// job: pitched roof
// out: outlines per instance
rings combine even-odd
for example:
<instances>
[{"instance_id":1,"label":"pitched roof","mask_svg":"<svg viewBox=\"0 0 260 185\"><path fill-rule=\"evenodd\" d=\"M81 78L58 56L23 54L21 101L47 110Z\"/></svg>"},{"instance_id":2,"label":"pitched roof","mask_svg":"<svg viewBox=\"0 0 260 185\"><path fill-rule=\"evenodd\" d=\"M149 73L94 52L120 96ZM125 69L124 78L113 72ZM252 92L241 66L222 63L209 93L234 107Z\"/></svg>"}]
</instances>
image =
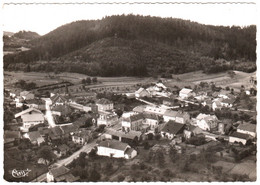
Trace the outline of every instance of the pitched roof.
<instances>
[{"instance_id":1,"label":"pitched roof","mask_svg":"<svg viewBox=\"0 0 260 185\"><path fill-rule=\"evenodd\" d=\"M144 114L144 118L148 119L159 120L159 117L157 115L153 114Z\"/></svg>"},{"instance_id":2,"label":"pitched roof","mask_svg":"<svg viewBox=\"0 0 260 185\"><path fill-rule=\"evenodd\" d=\"M143 91L146 91L147 93L147 90L143 88L139 88L135 93L139 94Z\"/></svg>"},{"instance_id":3,"label":"pitched roof","mask_svg":"<svg viewBox=\"0 0 260 185\"><path fill-rule=\"evenodd\" d=\"M113 103L109 100L104 98L100 99L95 103L98 104L111 104Z\"/></svg>"},{"instance_id":4,"label":"pitched roof","mask_svg":"<svg viewBox=\"0 0 260 185\"><path fill-rule=\"evenodd\" d=\"M22 91L21 93L20 91L20 96L25 96L31 93L28 91Z\"/></svg>"},{"instance_id":5,"label":"pitched roof","mask_svg":"<svg viewBox=\"0 0 260 185\"><path fill-rule=\"evenodd\" d=\"M164 132L170 133L175 135L180 133L185 126L185 124L181 124L173 121L169 121L169 123L168 121L162 129L163 133Z\"/></svg>"},{"instance_id":6,"label":"pitched roof","mask_svg":"<svg viewBox=\"0 0 260 185\"><path fill-rule=\"evenodd\" d=\"M29 122L40 121L44 121L44 115L42 114L30 114L32 115L29 114L27 115L23 115L22 118L23 122Z\"/></svg>"},{"instance_id":7,"label":"pitched roof","mask_svg":"<svg viewBox=\"0 0 260 185\"><path fill-rule=\"evenodd\" d=\"M67 132L68 133L75 132L78 128L76 125L72 124L73 125L68 125L60 126L60 127L66 135Z\"/></svg>"},{"instance_id":8,"label":"pitched roof","mask_svg":"<svg viewBox=\"0 0 260 185\"><path fill-rule=\"evenodd\" d=\"M198 120L203 120L201 119L208 120L214 120L218 118L214 115L212 115L200 113L196 118Z\"/></svg>"},{"instance_id":9,"label":"pitched roof","mask_svg":"<svg viewBox=\"0 0 260 185\"><path fill-rule=\"evenodd\" d=\"M142 119L144 119L144 115L141 113L139 114L135 114L130 116L129 118L131 122L136 121Z\"/></svg>"},{"instance_id":10,"label":"pitched roof","mask_svg":"<svg viewBox=\"0 0 260 185\"><path fill-rule=\"evenodd\" d=\"M157 114L162 115L166 112L167 109L166 109L159 107L147 106L144 110L144 112Z\"/></svg>"},{"instance_id":11,"label":"pitched roof","mask_svg":"<svg viewBox=\"0 0 260 185\"><path fill-rule=\"evenodd\" d=\"M175 117L176 117L178 112L176 111L170 110L166 110L164 114L164 116Z\"/></svg>"},{"instance_id":12,"label":"pitched roof","mask_svg":"<svg viewBox=\"0 0 260 185\"><path fill-rule=\"evenodd\" d=\"M113 149L125 151L126 147L127 149L128 144L120 142L121 141L113 140L104 140L106 141L101 141L98 146L106 147L107 148L111 148Z\"/></svg>"},{"instance_id":13,"label":"pitched roof","mask_svg":"<svg viewBox=\"0 0 260 185\"><path fill-rule=\"evenodd\" d=\"M127 148L125 152L125 154L130 155L131 155L131 153L135 150L132 148Z\"/></svg>"},{"instance_id":14,"label":"pitched roof","mask_svg":"<svg viewBox=\"0 0 260 185\"><path fill-rule=\"evenodd\" d=\"M135 112L143 113L146 106L141 105L136 107L132 110Z\"/></svg>"},{"instance_id":15,"label":"pitched roof","mask_svg":"<svg viewBox=\"0 0 260 185\"><path fill-rule=\"evenodd\" d=\"M88 138L90 136L91 132L90 130L82 130L77 132L72 136L75 136L83 138Z\"/></svg>"},{"instance_id":16,"label":"pitched roof","mask_svg":"<svg viewBox=\"0 0 260 185\"><path fill-rule=\"evenodd\" d=\"M224 103L233 104L235 101L235 99L225 99L221 102Z\"/></svg>"},{"instance_id":17,"label":"pitched roof","mask_svg":"<svg viewBox=\"0 0 260 185\"><path fill-rule=\"evenodd\" d=\"M55 95L50 98L53 104L54 103L58 101L59 102L66 102L67 100L67 99L59 94L57 94Z\"/></svg>"},{"instance_id":18,"label":"pitched roof","mask_svg":"<svg viewBox=\"0 0 260 185\"><path fill-rule=\"evenodd\" d=\"M69 172L70 170L64 166L59 166L59 167L51 169L50 170L51 175L52 174L54 178L56 178Z\"/></svg>"},{"instance_id":19,"label":"pitched roof","mask_svg":"<svg viewBox=\"0 0 260 185\"><path fill-rule=\"evenodd\" d=\"M54 111L61 112L62 115L66 115L71 113L72 112L72 108L71 110L70 106L64 105L57 105L51 109Z\"/></svg>"},{"instance_id":20,"label":"pitched roof","mask_svg":"<svg viewBox=\"0 0 260 185\"><path fill-rule=\"evenodd\" d=\"M31 131L33 132L29 132L27 133L30 140L31 141L37 141L39 139L43 139L39 131Z\"/></svg>"},{"instance_id":21,"label":"pitched roof","mask_svg":"<svg viewBox=\"0 0 260 185\"><path fill-rule=\"evenodd\" d=\"M15 114L15 118L19 117L24 114L34 111L39 113L43 113L41 111L33 107L28 109L27 109L19 113Z\"/></svg>"},{"instance_id":22,"label":"pitched roof","mask_svg":"<svg viewBox=\"0 0 260 185\"><path fill-rule=\"evenodd\" d=\"M234 132L229 135L232 137L234 137L244 139L249 139L250 136L247 134L240 133L238 132Z\"/></svg>"},{"instance_id":23,"label":"pitched roof","mask_svg":"<svg viewBox=\"0 0 260 185\"><path fill-rule=\"evenodd\" d=\"M183 94L188 94L193 91L192 89L184 88L179 92Z\"/></svg>"},{"instance_id":24,"label":"pitched roof","mask_svg":"<svg viewBox=\"0 0 260 185\"><path fill-rule=\"evenodd\" d=\"M256 125L255 124L245 123L246 124L241 124L236 128L238 129L247 131L252 132L256 132Z\"/></svg>"}]
</instances>

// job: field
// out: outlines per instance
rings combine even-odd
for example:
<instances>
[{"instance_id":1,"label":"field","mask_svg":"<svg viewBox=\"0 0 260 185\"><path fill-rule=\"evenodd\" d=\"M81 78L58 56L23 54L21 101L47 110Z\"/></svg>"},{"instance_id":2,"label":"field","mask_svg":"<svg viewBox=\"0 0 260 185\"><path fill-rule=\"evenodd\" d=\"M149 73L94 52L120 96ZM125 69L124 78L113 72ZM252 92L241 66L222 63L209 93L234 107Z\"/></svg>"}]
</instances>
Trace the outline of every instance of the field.
<instances>
[{"instance_id":1,"label":"field","mask_svg":"<svg viewBox=\"0 0 260 185\"><path fill-rule=\"evenodd\" d=\"M185 86L189 86L189 84L192 88L195 84L199 84L201 82L213 82L218 86L224 87L229 86L230 88L234 88L234 90L239 90L242 84L243 85L247 88L248 86L249 88L249 80L251 76L256 76L256 72L251 73L247 73L238 71L233 71L236 73L233 77L226 72L219 73L213 74L206 74L201 71L195 71L197 72L193 72L177 75L173 75L173 79L171 80L167 80L165 83L166 86L172 86L176 85L180 87L181 88Z\"/></svg>"},{"instance_id":2,"label":"field","mask_svg":"<svg viewBox=\"0 0 260 185\"><path fill-rule=\"evenodd\" d=\"M225 173L232 174L244 175L244 174L248 175L251 180L256 180L256 163L252 157L247 157L249 158L245 158L242 162L238 163L229 162L223 161L219 161L214 164L214 166L221 166L223 168L223 172Z\"/></svg>"},{"instance_id":3,"label":"field","mask_svg":"<svg viewBox=\"0 0 260 185\"><path fill-rule=\"evenodd\" d=\"M36 83L38 87L40 86L52 84L57 83L64 81L68 81L76 85L80 84L82 80L82 79L86 79L88 76L86 75L74 73L61 73L57 74L51 73L27 72L28 73L22 72L4 72L4 81L5 87L12 87L12 85L20 80L24 80L27 82L32 82ZM85 87L90 88L92 88L97 89L101 87L114 87L131 86L142 83L149 83L154 82L156 81L151 78L147 78L129 77L97 77L99 83L94 85L89 85Z\"/></svg>"}]
</instances>

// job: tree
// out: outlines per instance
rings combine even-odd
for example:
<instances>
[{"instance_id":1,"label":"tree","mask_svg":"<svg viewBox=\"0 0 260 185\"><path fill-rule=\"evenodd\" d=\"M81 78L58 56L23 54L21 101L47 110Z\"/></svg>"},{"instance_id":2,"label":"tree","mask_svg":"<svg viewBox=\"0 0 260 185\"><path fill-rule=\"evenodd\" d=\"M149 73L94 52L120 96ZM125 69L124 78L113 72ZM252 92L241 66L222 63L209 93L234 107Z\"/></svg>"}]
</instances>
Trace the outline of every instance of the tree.
<instances>
[{"instance_id":1,"label":"tree","mask_svg":"<svg viewBox=\"0 0 260 185\"><path fill-rule=\"evenodd\" d=\"M89 84L91 84L91 78L89 77L86 78L86 83Z\"/></svg>"},{"instance_id":2,"label":"tree","mask_svg":"<svg viewBox=\"0 0 260 185\"><path fill-rule=\"evenodd\" d=\"M38 156L39 158L43 158L46 162L49 161L49 162L51 161L55 158L55 154L54 154L49 146L42 146L38 152Z\"/></svg>"},{"instance_id":3,"label":"tree","mask_svg":"<svg viewBox=\"0 0 260 185\"><path fill-rule=\"evenodd\" d=\"M97 77L93 77L92 80L93 83L97 83Z\"/></svg>"}]
</instances>

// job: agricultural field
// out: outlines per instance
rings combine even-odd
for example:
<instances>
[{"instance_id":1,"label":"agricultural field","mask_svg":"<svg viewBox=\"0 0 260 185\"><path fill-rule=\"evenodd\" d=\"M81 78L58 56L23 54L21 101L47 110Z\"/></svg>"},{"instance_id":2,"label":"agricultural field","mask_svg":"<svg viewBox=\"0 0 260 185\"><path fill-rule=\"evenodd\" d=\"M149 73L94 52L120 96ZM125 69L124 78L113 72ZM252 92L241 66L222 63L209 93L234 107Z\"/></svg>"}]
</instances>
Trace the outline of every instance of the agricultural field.
<instances>
[{"instance_id":1,"label":"agricultural field","mask_svg":"<svg viewBox=\"0 0 260 185\"><path fill-rule=\"evenodd\" d=\"M239 90L242 84L246 87L244 88L249 88L249 80L251 76L257 77L256 76L256 72L251 73L247 73L239 71L234 71L235 74L233 76L229 74L227 73L229 72L224 72L212 74L206 74L201 71L195 71L197 72L183 73L185 74L173 75L173 80L167 80L165 83L166 86L172 86L176 85L180 87L181 88L185 86L189 86L194 87L195 84L199 84L201 82L213 82L218 86L224 87L229 86L229 87L234 89L235 90Z\"/></svg>"}]
</instances>

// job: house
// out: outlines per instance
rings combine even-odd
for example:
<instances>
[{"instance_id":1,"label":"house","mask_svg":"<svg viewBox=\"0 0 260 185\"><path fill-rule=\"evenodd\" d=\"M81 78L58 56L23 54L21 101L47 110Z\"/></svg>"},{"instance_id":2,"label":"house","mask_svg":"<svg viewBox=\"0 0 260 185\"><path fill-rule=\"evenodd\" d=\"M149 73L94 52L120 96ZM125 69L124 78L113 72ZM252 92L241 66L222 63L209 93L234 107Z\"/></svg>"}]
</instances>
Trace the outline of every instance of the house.
<instances>
[{"instance_id":1,"label":"house","mask_svg":"<svg viewBox=\"0 0 260 185\"><path fill-rule=\"evenodd\" d=\"M15 118L21 117L23 124L23 125L24 126L20 127L21 131L26 132L28 132L29 128L32 126L39 124L44 123L44 117L43 113L39 110L34 108L29 108L19 113L15 114Z\"/></svg>"},{"instance_id":2,"label":"house","mask_svg":"<svg viewBox=\"0 0 260 185\"><path fill-rule=\"evenodd\" d=\"M144 110L144 113L151 114L160 115L158 116L163 116L167 109L162 107L156 106L146 106Z\"/></svg>"},{"instance_id":3,"label":"house","mask_svg":"<svg viewBox=\"0 0 260 185\"><path fill-rule=\"evenodd\" d=\"M59 94L57 94L53 96L50 98L51 109L52 108L58 105L64 105L69 101L67 99Z\"/></svg>"},{"instance_id":4,"label":"house","mask_svg":"<svg viewBox=\"0 0 260 185\"><path fill-rule=\"evenodd\" d=\"M255 124L247 123L242 123L244 124L240 124L237 128L237 132L250 135L251 136L255 138L256 136L256 126Z\"/></svg>"},{"instance_id":5,"label":"house","mask_svg":"<svg viewBox=\"0 0 260 185\"><path fill-rule=\"evenodd\" d=\"M32 144L37 145L39 146L40 144L45 142L44 138L42 137L39 131L34 131L26 133L22 136L24 136L24 138L28 138Z\"/></svg>"},{"instance_id":6,"label":"house","mask_svg":"<svg viewBox=\"0 0 260 185\"><path fill-rule=\"evenodd\" d=\"M128 132L131 130L139 131L140 130L144 120L144 118L143 114L139 113L141 114L135 114L128 116L130 117L124 118L123 118L121 123L122 125L122 130Z\"/></svg>"},{"instance_id":7,"label":"house","mask_svg":"<svg viewBox=\"0 0 260 185\"><path fill-rule=\"evenodd\" d=\"M229 99L230 91L222 90L218 93L218 97L225 99Z\"/></svg>"},{"instance_id":8,"label":"house","mask_svg":"<svg viewBox=\"0 0 260 185\"><path fill-rule=\"evenodd\" d=\"M69 169L64 166L60 166L50 169L46 176L47 180L47 182L75 182L79 180L79 177L76 177L71 174Z\"/></svg>"},{"instance_id":9,"label":"house","mask_svg":"<svg viewBox=\"0 0 260 185\"><path fill-rule=\"evenodd\" d=\"M60 130L61 129L63 133L63 137L68 138L76 132L78 132L76 131L80 128L78 126L73 124L68 124L70 125L66 125L60 126Z\"/></svg>"},{"instance_id":10,"label":"house","mask_svg":"<svg viewBox=\"0 0 260 185\"><path fill-rule=\"evenodd\" d=\"M224 99L220 102L222 107L226 107L229 108L233 107L234 103L236 100L234 99Z\"/></svg>"},{"instance_id":11,"label":"house","mask_svg":"<svg viewBox=\"0 0 260 185\"><path fill-rule=\"evenodd\" d=\"M182 111L176 111L170 110L166 110L163 116L165 122L167 122L171 120L175 121L175 122L184 124L190 121L190 117L189 113Z\"/></svg>"},{"instance_id":12,"label":"house","mask_svg":"<svg viewBox=\"0 0 260 185\"><path fill-rule=\"evenodd\" d=\"M229 142L232 143L239 142L237 143L241 142L244 146L250 138L250 135L242 133L236 132L232 132L234 133L230 134L229 138Z\"/></svg>"},{"instance_id":13,"label":"house","mask_svg":"<svg viewBox=\"0 0 260 185\"><path fill-rule=\"evenodd\" d=\"M61 127L56 126L58 127L53 127L48 129L46 134L48 138L52 141L56 140L61 139L63 138L64 132L61 128Z\"/></svg>"},{"instance_id":14,"label":"house","mask_svg":"<svg viewBox=\"0 0 260 185\"><path fill-rule=\"evenodd\" d=\"M98 106L98 111L106 111L113 110L113 102L110 101L110 100L103 98L101 99L100 99L96 102L97 108Z\"/></svg>"},{"instance_id":15,"label":"house","mask_svg":"<svg viewBox=\"0 0 260 185\"><path fill-rule=\"evenodd\" d=\"M163 97L162 100L162 104L166 106L171 106L169 107L176 105L174 99L173 98Z\"/></svg>"},{"instance_id":16,"label":"house","mask_svg":"<svg viewBox=\"0 0 260 185\"><path fill-rule=\"evenodd\" d=\"M143 124L148 125L150 129L154 131L156 129L157 129L158 126L160 121L160 117L158 115L150 114L146 114L144 115L145 121L144 120Z\"/></svg>"},{"instance_id":17,"label":"house","mask_svg":"<svg viewBox=\"0 0 260 185\"><path fill-rule=\"evenodd\" d=\"M140 98L145 97L149 97L150 95L150 94L146 89L142 88L138 89L135 93L135 97Z\"/></svg>"},{"instance_id":18,"label":"house","mask_svg":"<svg viewBox=\"0 0 260 185\"><path fill-rule=\"evenodd\" d=\"M195 94L192 89L184 88L179 92L179 97L182 99L186 99L190 97L195 95Z\"/></svg>"},{"instance_id":19,"label":"house","mask_svg":"<svg viewBox=\"0 0 260 185\"><path fill-rule=\"evenodd\" d=\"M89 130L81 130L83 131L79 131L75 133L72 137L72 141L77 144L83 145L87 143L91 140L92 136L91 135L91 131Z\"/></svg>"},{"instance_id":20,"label":"house","mask_svg":"<svg viewBox=\"0 0 260 185\"><path fill-rule=\"evenodd\" d=\"M203 130L200 128L196 126L192 125L187 125L185 130L184 131L184 137L188 139L193 136L195 136L199 135L203 133Z\"/></svg>"},{"instance_id":21,"label":"house","mask_svg":"<svg viewBox=\"0 0 260 185\"><path fill-rule=\"evenodd\" d=\"M33 98L35 97L34 94L28 91L23 91L20 93L20 97L21 97L25 100L35 99Z\"/></svg>"},{"instance_id":22,"label":"house","mask_svg":"<svg viewBox=\"0 0 260 185\"><path fill-rule=\"evenodd\" d=\"M222 105L220 101L219 100L215 100L212 104L212 109L213 111L217 110L221 110L222 109Z\"/></svg>"},{"instance_id":23,"label":"house","mask_svg":"<svg viewBox=\"0 0 260 185\"><path fill-rule=\"evenodd\" d=\"M177 123L171 120L165 124L161 131L161 136L164 138L173 139L176 135L181 134L182 134L185 128L185 124Z\"/></svg>"},{"instance_id":24,"label":"house","mask_svg":"<svg viewBox=\"0 0 260 185\"><path fill-rule=\"evenodd\" d=\"M128 132L124 132L120 130L117 130L109 128L110 129L106 129L106 131L103 135L104 138L107 139L112 139L120 141L126 143L138 142L141 138L142 134L140 131L135 131L131 130Z\"/></svg>"},{"instance_id":25,"label":"house","mask_svg":"<svg viewBox=\"0 0 260 185\"><path fill-rule=\"evenodd\" d=\"M137 151L131 148L128 144L120 142L121 141L113 140L106 140L100 142L97 147L97 155L118 158L132 159L133 158L137 155Z\"/></svg>"},{"instance_id":26,"label":"house","mask_svg":"<svg viewBox=\"0 0 260 185\"><path fill-rule=\"evenodd\" d=\"M117 123L118 123L118 117L116 113L107 112L103 111L99 111L99 117L97 119L97 126L103 125L107 126L111 126Z\"/></svg>"},{"instance_id":27,"label":"house","mask_svg":"<svg viewBox=\"0 0 260 185\"><path fill-rule=\"evenodd\" d=\"M145 105L142 105L138 106L134 108L133 107L133 112L138 113L144 113L144 111L146 107Z\"/></svg>"},{"instance_id":28,"label":"house","mask_svg":"<svg viewBox=\"0 0 260 185\"><path fill-rule=\"evenodd\" d=\"M212 129L217 128L218 124L218 118L214 115L209 115L201 113L196 117L196 125L202 129L203 130L211 131Z\"/></svg>"}]
</instances>

